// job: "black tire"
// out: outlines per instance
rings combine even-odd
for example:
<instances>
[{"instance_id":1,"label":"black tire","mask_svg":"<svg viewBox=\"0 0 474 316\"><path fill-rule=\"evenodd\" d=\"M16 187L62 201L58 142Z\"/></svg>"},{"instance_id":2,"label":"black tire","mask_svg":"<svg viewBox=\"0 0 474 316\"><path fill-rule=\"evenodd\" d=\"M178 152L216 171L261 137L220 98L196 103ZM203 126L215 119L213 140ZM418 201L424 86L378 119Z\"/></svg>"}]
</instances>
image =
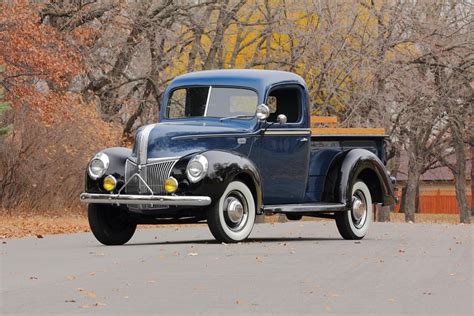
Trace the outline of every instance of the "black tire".
<instances>
[{"instance_id":1,"label":"black tire","mask_svg":"<svg viewBox=\"0 0 474 316\"><path fill-rule=\"evenodd\" d=\"M302 215L296 214L286 214L287 219L290 220L294 221L298 221L302 219Z\"/></svg>"},{"instance_id":2,"label":"black tire","mask_svg":"<svg viewBox=\"0 0 474 316\"><path fill-rule=\"evenodd\" d=\"M251 191L245 184L239 181L232 181L227 187L221 198L212 205L207 211L207 222L210 230L215 239L221 242L233 243L245 240L250 234L255 222L256 211L255 202Z\"/></svg>"},{"instance_id":3,"label":"black tire","mask_svg":"<svg viewBox=\"0 0 474 316\"><path fill-rule=\"evenodd\" d=\"M88 209L88 218L91 231L98 241L105 245L123 245L131 239L136 229L137 223L131 222L126 211L120 208L105 204L89 204Z\"/></svg>"},{"instance_id":4,"label":"black tire","mask_svg":"<svg viewBox=\"0 0 474 316\"><path fill-rule=\"evenodd\" d=\"M353 206L351 210L337 214L336 215L336 224L339 232L344 239L353 240L359 240L365 237L368 231L368 229L372 220L373 212L373 208L371 194L369 189L365 183L361 181L357 181L353 186L352 191Z\"/></svg>"}]
</instances>

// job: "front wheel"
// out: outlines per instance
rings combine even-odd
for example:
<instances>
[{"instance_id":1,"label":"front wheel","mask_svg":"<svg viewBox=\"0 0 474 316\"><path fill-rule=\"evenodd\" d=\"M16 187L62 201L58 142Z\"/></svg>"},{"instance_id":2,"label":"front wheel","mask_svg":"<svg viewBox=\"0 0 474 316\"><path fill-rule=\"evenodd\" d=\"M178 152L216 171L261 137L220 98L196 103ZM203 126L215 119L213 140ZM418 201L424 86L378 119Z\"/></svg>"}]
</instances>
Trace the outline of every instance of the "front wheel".
<instances>
[{"instance_id":1,"label":"front wheel","mask_svg":"<svg viewBox=\"0 0 474 316\"><path fill-rule=\"evenodd\" d=\"M336 224L339 232L344 239L357 240L364 238L368 231L368 229L372 220L373 208L371 195L370 191L365 183L360 180L353 185L352 192L352 206L351 210L337 214L336 215Z\"/></svg>"},{"instance_id":2,"label":"front wheel","mask_svg":"<svg viewBox=\"0 0 474 316\"><path fill-rule=\"evenodd\" d=\"M232 243L241 241L246 239L251 232L255 222L256 211L255 206L255 202L251 191L245 184L239 181L234 181L229 184L221 197L207 212L207 221L210 230L215 239L221 242Z\"/></svg>"},{"instance_id":3,"label":"front wheel","mask_svg":"<svg viewBox=\"0 0 474 316\"><path fill-rule=\"evenodd\" d=\"M122 245L130 240L136 230L137 224L131 221L130 220L126 211L117 207L105 204L89 204L88 209L88 218L91 230L98 241L105 245Z\"/></svg>"}]
</instances>

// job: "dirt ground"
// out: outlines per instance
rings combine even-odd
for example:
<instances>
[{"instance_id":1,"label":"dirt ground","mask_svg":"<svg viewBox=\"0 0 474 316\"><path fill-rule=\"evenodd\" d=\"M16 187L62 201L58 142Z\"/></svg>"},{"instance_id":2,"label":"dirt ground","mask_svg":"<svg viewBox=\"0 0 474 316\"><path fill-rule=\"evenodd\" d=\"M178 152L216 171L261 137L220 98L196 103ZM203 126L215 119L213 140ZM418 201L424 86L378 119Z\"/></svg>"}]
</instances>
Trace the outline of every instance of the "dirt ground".
<instances>
[{"instance_id":1,"label":"dirt ground","mask_svg":"<svg viewBox=\"0 0 474 316\"><path fill-rule=\"evenodd\" d=\"M63 212L44 212L41 214L36 214L22 210L18 211L0 211L0 239L9 238L18 238L30 236L35 236L40 239L45 235L84 232L90 231L88 223L85 209L79 210L66 210ZM454 224L459 224L459 216L448 214L416 214L416 223ZM276 215L265 217L265 222L285 222L286 218L283 216ZM400 213L391 213L391 222L404 223L404 214ZM138 229L144 229L156 226L150 225L140 225ZM305 217L304 220L323 220L309 217ZM474 217L471 222L474 224Z\"/></svg>"}]
</instances>

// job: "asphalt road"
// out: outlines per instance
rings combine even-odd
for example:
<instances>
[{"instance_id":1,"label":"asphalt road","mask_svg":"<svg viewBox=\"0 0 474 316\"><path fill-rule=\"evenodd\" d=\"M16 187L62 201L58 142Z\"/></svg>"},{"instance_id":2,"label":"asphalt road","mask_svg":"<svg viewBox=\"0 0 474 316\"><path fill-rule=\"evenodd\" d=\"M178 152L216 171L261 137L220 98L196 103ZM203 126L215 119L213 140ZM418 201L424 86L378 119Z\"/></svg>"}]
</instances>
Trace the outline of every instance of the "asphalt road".
<instances>
[{"instance_id":1,"label":"asphalt road","mask_svg":"<svg viewBox=\"0 0 474 316\"><path fill-rule=\"evenodd\" d=\"M333 222L293 222L282 224L260 224L255 227L248 242L230 245L214 243L206 226L139 230L126 246L106 247L99 244L90 233L48 236L42 239L32 238L0 240L1 279L0 314L153 314L322 314L356 313L361 314L474 314L473 265L474 226L456 225L386 224L374 223L367 238L359 242L341 240Z\"/></svg>"}]
</instances>

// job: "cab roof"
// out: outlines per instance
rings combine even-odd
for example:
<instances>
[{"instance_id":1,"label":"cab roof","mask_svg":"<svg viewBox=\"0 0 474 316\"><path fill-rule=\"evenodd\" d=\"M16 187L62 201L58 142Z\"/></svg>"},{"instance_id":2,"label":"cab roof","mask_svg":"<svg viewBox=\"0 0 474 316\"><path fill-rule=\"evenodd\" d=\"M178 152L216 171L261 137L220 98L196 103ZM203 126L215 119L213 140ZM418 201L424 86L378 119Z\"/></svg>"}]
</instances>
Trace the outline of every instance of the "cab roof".
<instances>
[{"instance_id":1,"label":"cab roof","mask_svg":"<svg viewBox=\"0 0 474 316\"><path fill-rule=\"evenodd\" d=\"M306 88L303 78L296 74L290 72L269 70L243 69L227 69L225 70L215 70L192 72L178 77L173 80L168 87L168 91L181 86L197 86L201 85L222 86L235 86L255 89L260 95L264 95L266 90L277 83L294 83L299 84Z\"/></svg>"}]
</instances>

